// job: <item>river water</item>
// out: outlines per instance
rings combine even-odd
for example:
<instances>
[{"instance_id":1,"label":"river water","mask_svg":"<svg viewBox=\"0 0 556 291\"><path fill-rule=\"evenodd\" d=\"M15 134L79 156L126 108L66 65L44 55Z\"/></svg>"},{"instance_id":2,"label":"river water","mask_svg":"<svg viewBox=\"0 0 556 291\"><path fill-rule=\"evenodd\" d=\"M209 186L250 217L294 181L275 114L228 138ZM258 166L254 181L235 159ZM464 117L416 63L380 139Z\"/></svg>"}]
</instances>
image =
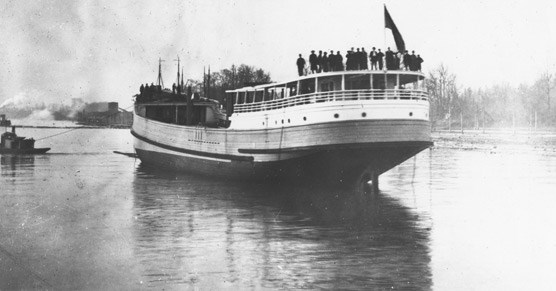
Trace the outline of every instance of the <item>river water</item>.
<instances>
[{"instance_id":1,"label":"river water","mask_svg":"<svg viewBox=\"0 0 556 291\"><path fill-rule=\"evenodd\" d=\"M79 129L36 142L38 147L52 147L50 154L33 156L1 156L0 197L0 289L200 289L281 289L502 290L555 290L556 250L556 147L550 143L493 143L467 144L457 139L442 141L380 177L380 195L362 198L341 190L318 187L295 187L224 181L208 177L171 173L146 167L137 160L112 151L133 152L130 130L110 129ZM69 129L42 129L22 128L17 134L39 138L65 132Z\"/></svg>"}]
</instances>

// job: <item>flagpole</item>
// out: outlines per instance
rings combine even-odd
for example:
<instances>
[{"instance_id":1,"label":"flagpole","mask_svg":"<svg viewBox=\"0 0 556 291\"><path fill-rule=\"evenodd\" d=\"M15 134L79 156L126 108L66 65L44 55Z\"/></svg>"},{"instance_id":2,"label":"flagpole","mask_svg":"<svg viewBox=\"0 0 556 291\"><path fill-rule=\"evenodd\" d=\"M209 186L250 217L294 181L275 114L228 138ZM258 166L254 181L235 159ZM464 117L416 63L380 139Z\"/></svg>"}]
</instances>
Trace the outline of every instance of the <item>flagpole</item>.
<instances>
[{"instance_id":1,"label":"flagpole","mask_svg":"<svg viewBox=\"0 0 556 291\"><path fill-rule=\"evenodd\" d=\"M386 47L386 20L384 19L385 21L383 29L383 51ZM384 3L383 4L385 10L386 8L386 7ZM384 12L383 13L384 15Z\"/></svg>"}]
</instances>

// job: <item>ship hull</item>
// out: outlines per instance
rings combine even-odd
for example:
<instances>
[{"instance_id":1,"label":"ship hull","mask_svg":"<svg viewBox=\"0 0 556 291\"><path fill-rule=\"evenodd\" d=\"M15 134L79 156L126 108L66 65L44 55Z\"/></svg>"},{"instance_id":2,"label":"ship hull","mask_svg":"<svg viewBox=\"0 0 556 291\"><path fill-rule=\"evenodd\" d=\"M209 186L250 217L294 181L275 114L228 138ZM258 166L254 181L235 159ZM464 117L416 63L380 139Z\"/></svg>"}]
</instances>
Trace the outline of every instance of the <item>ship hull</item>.
<instances>
[{"instance_id":1,"label":"ship hull","mask_svg":"<svg viewBox=\"0 0 556 291\"><path fill-rule=\"evenodd\" d=\"M172 170L183 171L234 179L251 179L312 181L321 183L349 183L366 175L379 175L392 168L432 145L430 138L430 126L427 120L361 120L316 124L268 130L236 130L205 128L170 125L150 120L137 116L134 121L132 132L135 148L138 156L145 165Z\"/></svg>"},{"instance_id":2,"label":"ship hull","mask_svg":"<svg viewBox=\"0 0 556 291\"><path fill-rule=\"evenodd\" d=\"M405 142L403 143L396 143L368 145L366 148L352 149L322 150L297 158L280 161L266 162L254 162L242 161L222 162L169 153L154 149L146 149L136 148L136 152L141 161L147 165L163 169L174 170L233 179L250 179L276 181L309 181L334 184L351 183L365 175L370 179L373 174L379 175L396 166L425 149L431 146L431 142Z\"/></svg>"}]
</instances>

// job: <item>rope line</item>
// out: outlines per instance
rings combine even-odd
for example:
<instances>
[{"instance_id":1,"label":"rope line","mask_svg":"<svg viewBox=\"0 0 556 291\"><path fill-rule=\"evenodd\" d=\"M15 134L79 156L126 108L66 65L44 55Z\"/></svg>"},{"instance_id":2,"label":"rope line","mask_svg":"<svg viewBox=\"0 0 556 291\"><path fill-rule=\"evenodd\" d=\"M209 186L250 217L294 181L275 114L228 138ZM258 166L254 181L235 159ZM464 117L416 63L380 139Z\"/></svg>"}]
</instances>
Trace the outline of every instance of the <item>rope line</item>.
<instances>
[{"instance_id":1,"label":"rope line","mask_svg":"<svg viewBox=\"0 0 556 291\"><path fill-rule=\"evenodd\" d=\"M37 141L49 138L60 135L73 131L79 129L83 129L80 127L75 127L77 128L73 128L69 130L59 133L44 137L42 138L34 140Z\"/></svg>"}]
</instances>

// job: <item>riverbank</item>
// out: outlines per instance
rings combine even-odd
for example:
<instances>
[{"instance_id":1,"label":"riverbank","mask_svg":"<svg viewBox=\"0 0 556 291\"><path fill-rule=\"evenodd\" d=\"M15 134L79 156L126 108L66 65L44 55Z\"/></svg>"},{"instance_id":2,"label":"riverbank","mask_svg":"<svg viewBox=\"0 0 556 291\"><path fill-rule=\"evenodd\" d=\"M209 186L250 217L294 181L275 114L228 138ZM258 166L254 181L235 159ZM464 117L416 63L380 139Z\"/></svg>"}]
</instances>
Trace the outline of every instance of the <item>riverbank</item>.
<instances>
[{"instance_id":1,"label":"riverbank","mask_svg":"<svg viewBox=\"0 0 556 291\"><path fill-rule=\"evenodd\" d=\"M497 129L490 129L488 130L464 130L463 133L459 130L445 131L433 131L431 134L435 147L452 148L457 148L467 150L483 149L488 150L494 150L501 146L526 146L541 150L550 151L556 151L556 131L552 130L539 130L535 131L527 130Z\"/></svg>"}]
</instances>

